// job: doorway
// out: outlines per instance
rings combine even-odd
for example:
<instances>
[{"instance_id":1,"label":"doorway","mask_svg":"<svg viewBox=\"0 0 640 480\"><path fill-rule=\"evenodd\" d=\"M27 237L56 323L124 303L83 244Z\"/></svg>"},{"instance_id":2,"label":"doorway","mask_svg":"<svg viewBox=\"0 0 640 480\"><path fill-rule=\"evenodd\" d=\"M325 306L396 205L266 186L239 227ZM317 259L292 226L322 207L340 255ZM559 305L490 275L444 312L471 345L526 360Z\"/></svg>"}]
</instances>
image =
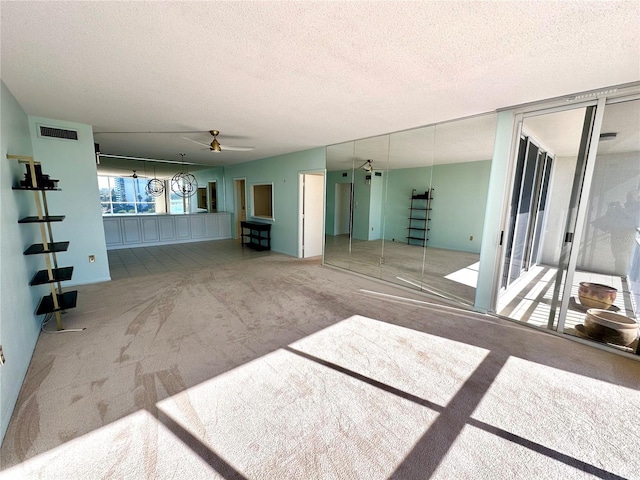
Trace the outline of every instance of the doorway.
<instances>
[{"instance_id":1,"label":"doorway","mask_svg":"<svg viewBox=\"0 0 640 480\"><path fill-rule=\"evenodd\" d=\"M213 213L217 213L217 192L216 183L218 182L213 181L212 182L208 182L209 198L209 212Z\"/></svg>"},{"instance_id":2,"label":"doorway","mask_svg":"<svg viewBox=\"0 0 640 480\"><path fill-rule=\"evenodd\" d=\"M335 205L334 228L334 235L352 234L352 225L351 206L353 194L353 184L351 183L335 183Z\"/></svg>"},{"instance_id":3,"label":"doorway","mask_svg":"<svg viewBox=\"0 0 640 480\"><path fill-rule=\"evenodd\" d=\"M235 238L241 238L242 231L241 222L246 221L246 196L245 181L244 177L239 179L234 179L234 196L235 226Z\"/></svg>"},{"instance_id":4,"label":"doorway","mask_svg":"<svg viewBox=\"0 0 640 480\"><path fill-rule=\"evenodd\" d=\"M299 239L299 257L306 258L321 256L323 252L324 234L324 213L325 181L324 172L314 172L312 173L303 173L299 174L300 197L299 228L300 232Z\"/></svg>"}]
</instances>

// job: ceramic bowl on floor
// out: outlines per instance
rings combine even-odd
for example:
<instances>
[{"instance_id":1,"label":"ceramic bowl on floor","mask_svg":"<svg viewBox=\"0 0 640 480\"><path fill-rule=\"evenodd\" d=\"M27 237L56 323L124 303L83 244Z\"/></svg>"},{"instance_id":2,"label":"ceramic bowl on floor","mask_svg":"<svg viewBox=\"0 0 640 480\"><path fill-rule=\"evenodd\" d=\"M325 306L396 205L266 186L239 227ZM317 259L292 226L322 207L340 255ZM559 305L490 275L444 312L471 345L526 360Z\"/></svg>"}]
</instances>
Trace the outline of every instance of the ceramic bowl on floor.
<instances>
[{"instance_id":1,"label":"ceramic bowl on floor","mask_svg":"<svg viewBox=\"0 0 640 480\"><path fill-rule=\"evenodd\" d=\"M602 309L589 309L585 317L584 326L586 332L591 338L616 345L628 346L637 338L638 332L638 323L632 318Z\"/></svg>"},{"instance_id":2,"label":"ceramic bowl on floor","mask_svg":"<svg viewBox=\"0 0 640 480\"><path fill-rule=\"evenodd\" d=\"M616 298L617 290L613 287L601 284L588 282L580 282L578 293L578 297L581 304L589 308L607 309L612 305Z\"/></svg>"}]
</instances>

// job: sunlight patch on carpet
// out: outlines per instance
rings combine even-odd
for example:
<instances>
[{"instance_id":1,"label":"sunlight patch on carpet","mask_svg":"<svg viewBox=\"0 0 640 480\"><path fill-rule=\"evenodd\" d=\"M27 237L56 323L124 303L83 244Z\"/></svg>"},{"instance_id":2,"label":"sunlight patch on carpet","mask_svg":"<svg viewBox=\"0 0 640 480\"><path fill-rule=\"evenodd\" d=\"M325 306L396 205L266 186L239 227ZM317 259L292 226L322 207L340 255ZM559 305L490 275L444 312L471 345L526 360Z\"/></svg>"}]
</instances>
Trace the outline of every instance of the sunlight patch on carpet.
<instances>
[{"instance_id":1,"label":"sunlight patch on carpet","mask_svg":"<svg viewBox=\"0 0 640 480\"><path fill-rule=\"evenodd\" d=\"M29 459L0 473L2 479L28 478L49 479L78 479L123 478L139 479L148 478L198 478L223 479L214 470L147 411L141 410Z\"/></svg>"},{"instance_id":2,"label":"sunlight patch on carpet","mask_svg":"<svg viewBox=\"0 0 640 480\"><path fill-rule=\"evenodd\" d=\"M616 474L626 478L634 477L640 469L640 458L637 447L640 443L640 424L635 420L640 409L640 391L587 376L582 365L576 365L578 373L573 373L571 364L565 369L556 368L511 356L503 367L474 413L473 418L591 465L601 466L605 465ZM606 460L600 457L599 447L603 442L622 446L608 452Z\"/></svg>"},{"instance_id":3,"label":"sunlight patch on carpet","mask_svg":"<svg viewBox=\"0 0 640 480\"><path fill-rule=\"evenodd\" d=\"M510 441L474 427L467 424L445 456L432 478L446 480L453 478L501 478L524 479L554 478L563 479L595 478L572 466Z\"/></svg>"},{"instance_id":4,"label":"sunlight patch on carpet","mask_svg":"<svg viewBox=\"0 0 640 480\"><path fill-rule=\"evenodd\" d=\"M424 434L450 399L486 356L487 350L364 317L354 316L292 344L291 351L278 350L158 403L159 409L195 435L205 431L202 441L245 476L252 478L268 472L272 478L388 478ZM395 393L400 390L434 403L431 409ZM451 362L451 354L460 360Z\"/></svg>"}]
</instances>

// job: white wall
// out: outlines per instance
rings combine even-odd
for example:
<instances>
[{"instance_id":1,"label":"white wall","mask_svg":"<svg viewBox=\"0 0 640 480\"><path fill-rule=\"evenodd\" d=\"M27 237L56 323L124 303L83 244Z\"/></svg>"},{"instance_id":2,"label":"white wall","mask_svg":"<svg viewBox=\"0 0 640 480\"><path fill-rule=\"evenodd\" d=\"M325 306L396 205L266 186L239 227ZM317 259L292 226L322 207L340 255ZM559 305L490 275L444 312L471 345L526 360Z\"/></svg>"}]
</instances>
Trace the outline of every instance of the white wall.
<instances>
[{"instance_id":1,"label":"white wall","mask_svg":"<svg viewBox=\"0 0 640 480\"><path fill-rule=\"evenodd\" d=\"M479 270L474 309L481 312L487 312L493 310L496 297L498 276L503 253L503 247L499 245L500 235L504 222L503 214L510 182L510 156L514 135L514 113L510 111L503 111L498 113L494 149L491 166L480 254Z\"/></svg>"},{"instance_id":2,"label":"white wall","mask_svg":"<svg viewBox=\"0 0 640 480\"><path fill-rule=\"evenodd\" d=\"M69 250L57 256L60 266L74 266L73 279L62 286L69 286L106 281L110 279L103 223L100 206L92 127L88 125L30 116L29 123L35 160L42 162L43 172L58 180L62 191L47 193L50 215L66 215L64 222L53 224L53 234L56 241L70 241ZM78 141L37 136L40 124L53 127L78 131ZM88 256L95 255L95 263L89 263ZM78 303L83 300L79 296Z\"/></svg>"},{"instance_id":3,"label":"white wall","mask_svg":"<svg viewBox=\"0 0 640 480\"><path fill-rule=\"evenodd\" d=\"M569 205L577 158L578 157L558 157L554 158L547 203L546 220L541 238L542 243L540 263L557 267L559 261L566 225Z\"/></svg>"},{"instance_id":4,"label":"white wall","mask_svg":"<svg viewBox=\"0 0 640 480\"><path fill-rule=\"evenodd\" d=\"M0 439L4 437L10 419L39 334L41 318L33 316L40 298L48 289L44 287L29 287L29 282L34 272L42 268L38 263L43 260L37 256L22 256L25 246L38 242L39 229L17 223L19 218L32 214L33 194L28 192L10 190L12 186L22 174L24 167L19 165L17 161L7 159L6 154L33 156L27 115L7 88L1 81L0 168L0 342L3 348L6 362L0 369Z\"/></svg>"}]
</instances>

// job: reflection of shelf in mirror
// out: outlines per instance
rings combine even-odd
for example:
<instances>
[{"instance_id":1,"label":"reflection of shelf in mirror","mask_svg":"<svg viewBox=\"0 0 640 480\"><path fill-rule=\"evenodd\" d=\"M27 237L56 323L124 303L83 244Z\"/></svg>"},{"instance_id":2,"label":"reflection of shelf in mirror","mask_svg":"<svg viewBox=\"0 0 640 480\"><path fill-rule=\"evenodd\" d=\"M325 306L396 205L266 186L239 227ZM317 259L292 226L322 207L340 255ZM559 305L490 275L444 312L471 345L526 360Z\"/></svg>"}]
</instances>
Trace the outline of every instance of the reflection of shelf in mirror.
<instances>
[{"instance_id":1,"label":"reflection of shelf in mirror","mask_svg":"<svg viewBox=\"0 0 640 480\"><path fill-rule=\"evenodd\" d=\"M423 228L411 227L406 228L409 230L425 231L429 231L431 229L427 228Z\"/></svg>"},{"instance_id":2,"label":"reflection of shelf in mirror","mask_svg":"<svg viewBox=\"0 0 640 480\"><path fill-rule=\"evenodd\" d=\"M423 241L427 241L428 239L429 238L418 237L408 236L407 239L414 240Z\"/></svg>"},{"instance_id":3,"label":"reflection of shelf in mirror","mask_svg":"<svg viewBox=\"0 0 640 480\"><path fill-rule=\"evenodd\" d=\"M421 208L411 207L408 209L412 210L421 211L428 211L432 209L430 208Z\"/></svg>"}]
</instances>

